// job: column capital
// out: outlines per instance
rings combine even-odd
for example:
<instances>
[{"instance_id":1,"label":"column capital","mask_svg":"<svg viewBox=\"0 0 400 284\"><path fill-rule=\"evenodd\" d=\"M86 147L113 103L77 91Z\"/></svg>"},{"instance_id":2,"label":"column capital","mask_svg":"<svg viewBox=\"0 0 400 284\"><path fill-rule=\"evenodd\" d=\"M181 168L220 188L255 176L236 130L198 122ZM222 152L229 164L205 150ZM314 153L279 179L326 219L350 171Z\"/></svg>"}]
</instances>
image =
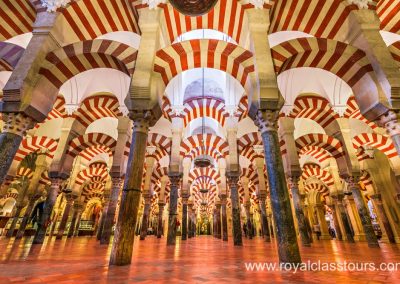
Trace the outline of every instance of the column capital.
<instances>
[{"instance_id":1,"label":"column capital","mask_svg":"<svg viewBox=\"0 0 400 284\"><path fill-rule=\"evenodd\" d=\"M378 122L380 126L385 128L390 136L400 135L400 126L398 118L399 117L399 113L394 111L395 110L389 110L389 111L379 117Z\"/></svg>"},{"instance_id":2,"label":"column capital","mask_svg":"<svg viewBox=\"0 0 400 284\"><path fill-rule=\"evenodd\" d=\"M369 197L374 200L376 202L382 202L382 195L379 193L375 194L374 194Z\"/></svg>"},{"instance_id":3,"label":"column capital","mask_svg":"<svg viewBox=\"0 0 400 284\"><path fill-rule=\"evenodd\" d=\"M355 189L359 189L359 185L360 177L358 176L354 176L354 175L352 176L348 176L344 178L347 184L349 189L351 190L357 188Z\"/></svg>"},{"instance_id":4,"label":"column capital","mask_svg":"<svg viewBox=\"0 0 400 284\"><path fill-rule=\"evenodd\" d=\"M278 128L278 123L279 111L273 110L258 110L256 115L255 118L255 123L261 133L262 134L266 132L270 132L273 131L277 132Z\"/></svg>"},{"instance_id":5,"label":"column capital","mask_svg":"<svg viewBox=\"0 0 400 284\"><path fill-rule=\"evenodd\" d=\"M113 177L111 178L112 182L112 186L114 187L118 187L121 188L124 182L124 179L121 177Z\"/></svg>"},{"instance_id":6,"label":"column capital","mask_svg":"<svg viewBox=\"0 0 400 284\"><path fill-rule=\"evenodd\" d=\"M291 190L294 188L298 188L299 183L300 179L300 176L298 175L292 175L287 177L287 181L288 185Z\"/></svg>"},{"instance_id":7,"label":"column capital","mask_svg":"<svg viewBox=\"0 0 400 284\"><path fill-rule=\"evenodd\" d=\"M236 172L231 171L227 171L229 172L226 172L226 176L228 184L230 188L233 187L237 186L239 179L240 173L235 171Z\"/></svg>"},{"instance_id":8,"label":"column capital","mask_svg":"<svg viewBox=\"0 0 400 284\"><path fill-rule=\"evenodd\" d=\"M2 115L2 119L4 122L3 129L2 133L10 133L23 137L26 135L26 132L34 127L36 122L30 117L22 113L3 113Z\"/></svg>"},{"instance_id":9,"label":"column capital","mask_svg":"<svg viewBox=\"0 0 400 284\"><path fill-rule=\"evenodd\" d=\"M178 186L182 178L183 174L181 173L169 173L168 176L171 183L171 186Z\"/></svg>"}]
</instances>

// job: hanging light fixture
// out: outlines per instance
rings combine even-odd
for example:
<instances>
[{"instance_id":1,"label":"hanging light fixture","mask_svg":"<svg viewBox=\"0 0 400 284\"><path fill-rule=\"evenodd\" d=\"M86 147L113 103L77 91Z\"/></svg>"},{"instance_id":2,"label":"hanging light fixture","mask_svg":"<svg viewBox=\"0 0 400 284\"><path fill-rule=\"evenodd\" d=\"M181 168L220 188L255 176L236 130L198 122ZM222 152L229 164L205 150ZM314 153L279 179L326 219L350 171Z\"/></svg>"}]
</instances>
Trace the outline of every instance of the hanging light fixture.
<instances>
[{"instance_id":1,"label":"hanging light fixture","mask_svg":"<svg viewBox=\"0 0 400 284\"><path fill-rule=\"evenodd\" d=\"M194 159L194 166L202 168L207 167L211 165L211 161L209 157L206 154L206 147L204 142L205 136L205 117L203 113L202 120L202 133L200 139L200 146L202 151L200 155ZM204 67L202 70L202 98L203 102L202 107L204 107L205 101L205 80Z\"/></svg>"},{"instance_id":2,"label":"hanging light fixture","mask_svg":"<svg viewBox=\"0 0 400 284\"><path fill-rule=\"evenodd\" d=\"M181 13L188 16L200 16L205 14L209 12L215 5L218 1L219 0L170 0L170 2L175 9L177 10Z\"/></svg>"}]
</instances>

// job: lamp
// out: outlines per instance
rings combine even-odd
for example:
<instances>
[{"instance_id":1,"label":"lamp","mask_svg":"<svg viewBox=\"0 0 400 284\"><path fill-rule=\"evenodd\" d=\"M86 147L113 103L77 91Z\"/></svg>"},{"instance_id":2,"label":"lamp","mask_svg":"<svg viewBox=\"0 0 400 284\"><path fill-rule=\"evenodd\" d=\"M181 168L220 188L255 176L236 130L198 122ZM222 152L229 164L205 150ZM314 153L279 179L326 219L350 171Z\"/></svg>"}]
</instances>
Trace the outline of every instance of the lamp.
<instances>
[{"instance_id":1,"label":"lamp","mask_svg":"<svg viewBox=\"0 0 400 284\"><path fill-rule=\"evenodd\" d=\"M170 2L174 8L180 12L181 13L188 16L200 16L205 14L211 10L215 5L218 1L219 0L170 0Z\"/></svg>"}]
</instances>

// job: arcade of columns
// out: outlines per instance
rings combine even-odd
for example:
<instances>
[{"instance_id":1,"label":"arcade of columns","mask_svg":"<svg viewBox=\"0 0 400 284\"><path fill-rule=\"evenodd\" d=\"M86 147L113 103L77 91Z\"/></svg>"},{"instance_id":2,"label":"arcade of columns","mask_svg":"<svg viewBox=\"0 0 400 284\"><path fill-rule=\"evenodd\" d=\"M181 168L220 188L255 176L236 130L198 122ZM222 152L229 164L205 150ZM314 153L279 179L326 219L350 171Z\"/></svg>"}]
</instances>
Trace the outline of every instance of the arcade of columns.
<instances>
[{"instance_id":1,"label":"arcade of columns","mask_svg":"<svg viewBox=\"0 0 400 284\"><path fill-rule=\"evenodd\" d=\"M168 245L175 245L178 234L182 241L207 231L223 241L232 238L234 246L241 246L245 226L248 239L260 234L266 241L276 240L280 262L301 262L298 245L309 246L318 239L331 239L326 219L329 215L338 240L350 242L366 241L370 247L379 247L373 222L382 230L382 241L400 243L400 126L398 122L400 69L400 12L394 0L369 1L276 1L255 6L257 1L220 0L208 14L196 17L183 16L163 0L150 8L145 1L105 0L79 0L68 3L54 11L47 11L39 0L0 0L0 21L5 24L0 30L0 74L2 129L0 136L1 215L11 217L2 233L9 237L21 238L30 231L30 218L40 208L32 243L41 244L48 235L58 238L77 236L84 221L89 221L101 244L109 244L113 233L110 265L130 264L135 234L145 241L148 227L153 227L158 238L165 237ZM184 95L191 78L199 79L199 68L218 70L224 74L226 81L221 87L223 95L211 87L206 96ZM215 38L183 36L199 29L215 30L222 37ZM194 159L206 155L212 162L210 167L195 167ZM199 121L204 117L213 122L199 133ZM292 9L311 12L292 15ZM313 13L317 5L323 12ZM371 220L371 207L376 217Z\"/></svg>"}]
</instances>

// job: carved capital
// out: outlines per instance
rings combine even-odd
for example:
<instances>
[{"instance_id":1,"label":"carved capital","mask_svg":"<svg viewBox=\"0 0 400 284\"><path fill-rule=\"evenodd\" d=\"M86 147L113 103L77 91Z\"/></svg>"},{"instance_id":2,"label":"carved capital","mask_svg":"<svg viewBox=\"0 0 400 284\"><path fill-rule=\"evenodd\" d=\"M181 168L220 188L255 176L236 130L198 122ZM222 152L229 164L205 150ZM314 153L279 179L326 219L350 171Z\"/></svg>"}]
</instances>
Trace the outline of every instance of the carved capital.
<instances>
[{"instance_id":1,"label":"carved capital","mask_svg":"<svg viewBox=\"0 0 400 284\"><path fill-rule=\"evenodd\" d=\"M265 132L277 131L278 129L278 119L279 113L278 111L268 110L258 110L258 111L255 118L255 123L259 129L262 135Z\"/></svg>"},{"instance_id":2,"label":"carved capital","mask_svg":"<svg viewBox=\"0 0 400 284\"><path fill-rule=\"evenodd\" d=\"M133 131L133 132L137 132L148 133L149 127L153 125L157 122L157 116L150 110L131 110L129 114L130 119L134 122Z\"/></svg>"},{"instance_id":3,"label":"carved capital","mask_svg":"<svg viewBox=\"0 0 400 284\"><path fill-rule=\"evenodd\" d=\"M180 183L183 175L181 174L183 173L171 173L168 175L171 183L171 186L177 186L175 187L179 186Z\"/></svg>"},{"instance_id":4,"label":"carved capital","mask_svg":"<svg viewBox=\"0 0 400 284\"><path fill-rule=\"evenodd\" d=\"M121 189L124 183L124 179L121 177L112 177L112 187L114 188L116 187L120 189L120 187Z\"/></svg>"},{"instance_id":5,"label":"carved capital","mask_svg":"<svg viewBox=\"0 0 400 284\"><path fill-rule=\"evenodd\" d=\"M287 182L290 189L297 188L298 188L298 184L299 184L300 177L296 175L291 175L293 176L288 176L287 178Z\"/></svg>"},{"instance_id":6,"label":"carved capital","mask_svg":"<svg viewBox=\"0 0 400 284\"><path fill-rule=\"evenodd\" d=\"M21 113L3 113L2 116L2 120L4 121L3 132L6 133L10 133L23 137L25 136L27 131L31 129L35 126L35 121L31 118Z\"/></svg>"},{"instance_id":7,"label":"carved capital","mask_svg":"<svg viewBox=\"0 0 400 284\"><path fill-rule=\"evenodd\" d=\"M390 136L400 135L400 125L398 119L398 114L395 112L391 110L379 117L378 123L380 126L385 128Z\"/></svg>"},{"instance_id":8,"label":"carved capital","mask_svg":"<svg viewBox=\"0 0 400 284\"><path fill-rule=\"evenodd\" d=\"M349 176L345 178L345 180L348 186L348 189L351 190L354 188L360 189L359 188L359 184L360 178L357 176Z\"/></svg>"},{"instance_id":9,"label":"carved capital","mask_svg":"<svg viewBox=\"0 0 400 284\"><path fill-rule=\"evenodd\" d=\"M46 8L47 10L47 12L56 12L57 10L57 9L66 7L71 1L72 0L41 0L42 4L42 6Z\"/></svg>"},{"instance_id":10,"label":"carved capital","mask_svg":"<svg viewBox=\"0 0 400 284\"><path fill-rule=\"evenodd\" d=\"M237 186L239 180L239 176L240 176L239 172L227 172L226 175L228 185L230 188L234 187L238 187Z\"/></svg>"},{"instance_id":11,"label":"carved capital","mask_svg":"<svg viewBox=\"0 0 400 284\"><path fill-rule=\"evenodd\" d=\"M378 194L374 194L370 196L374 201L380 203L378 202L382 202L382 197L380 193L376 193Z\"/></svg>"}]
</instances>

